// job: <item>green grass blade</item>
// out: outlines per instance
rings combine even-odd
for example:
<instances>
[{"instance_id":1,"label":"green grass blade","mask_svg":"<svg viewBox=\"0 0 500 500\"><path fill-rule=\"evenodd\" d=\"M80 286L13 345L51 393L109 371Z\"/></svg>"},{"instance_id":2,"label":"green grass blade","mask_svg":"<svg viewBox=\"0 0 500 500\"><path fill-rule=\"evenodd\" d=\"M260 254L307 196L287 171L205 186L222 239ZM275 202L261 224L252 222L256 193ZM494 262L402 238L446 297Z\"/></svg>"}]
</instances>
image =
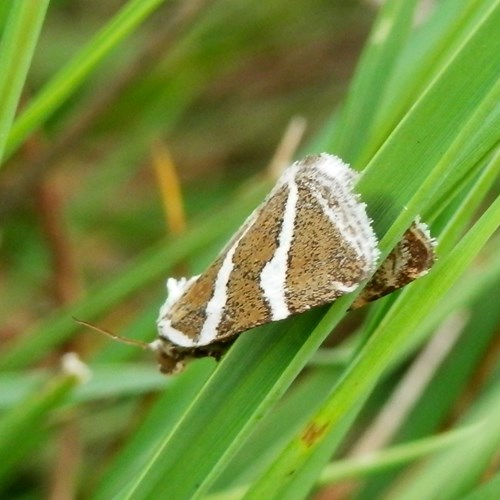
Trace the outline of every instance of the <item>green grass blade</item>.
<instances>
[{"instance_id":1,"label":"green grass blade","mask_svg":"<svg viewBox=\"0 0 500 500\"><path fill-rule=\"evenodd\" d=\"M460 338L447 357L440 369L419 399L417 404L395 436L393 442L409 442L437 433L449 420L449 415L453 413L457 403L470 386L470 380L481 366L495 338L500 318L500 311L496 306L496 292L500 278L500 255L493 265L496 272L495 279L485 284L481 294L477 295L474 300L458 305L452 309L463 315L470 315L467 324L461 334ZM359 495L360 500L369 499L380 496L397 478L398 470L382 473L365 484ZM476 286L475 276L469 272L453 290L468 290L470 286Z\"/></svg>"},{"instance_id":2,"label":"green grass blade","mask_svg":"<svg viewBox=\"0 0 500 500\"><path fill-rule=\"evenodd\" d=\"M460 205L456 207L443 230L441 231L440 236L443 240L443 244L440 247L440 254L447 254L456 243L464 232L469 221L470 214L475 213L484 199L486 195L498 177L500 172L500 150L498 150L489 161L477 180L467 191L468 191L462 199Z\"/></svg>"},{"instance_id":3,"label":"green grass blade","mask_svg":"<svg viewBox=\"0 0 500 500\"><path fill-rule=\"evenodd\" d=\"M91 366L92 376L88 383L77 388L70 399L71 403L85 403L115 397L128 397L136 395L141 395L166 388L170 381L160 374L152 363L145 364L133 363L123 363L121 364L112 364ZM38 370L33 372L22 373L16 372L0 374L0 393L2 397L0 401L0 410L8 409L18 404L31 393L33 392L35 387L51 378L46 370Z\"/></svg>"},{"instance_id":4,"label":"green grass blade","mask_svg":"<svg viewBox=\"0 0 500 500\"><path fill-rule=\"evenodd\" d=\"M48 5L50 0L27 0L13 2L10 9L5 29L2 35L0 47L0 97L0 166L3 158L8 136L19 101L26 77L41 29ZM3 13L9 2L3 2Z\"/></svg>"},{"instance_id":5,"label":"green grass blade","mask_svg":"<svg viewBox=\"0 0 500 500\"><path fill-rule=\"evenodd\" d=\"M324 468L318 480L318 486L327 486L342 481L361 477L372 474L376 474L389 468L398 467L406 463L420 459L428 455L455 445L459 445L467 439L473 438L482 430L480 426L471 425L457 430L399 445L359 457L343 460L330 464Z\"/></svg>"},{"instance_id":6,"label":"green grass blade","mask_svg":"<svg viewBox=\"0 0 500 500\"><path fill-rule=\"evenodd\" d=\"M500 84L496 84L478 106L476 111L467 123L463 123L460 135L455 142L454 148L441 161L451 161L455 162L455 168L435 197L426 212L432 220L439 215L449 206L450 202L460 194L463 198L463 189L473 181L475 177L484 167L485 161L498 149L499 143L493 132L500 124L500 108L497 104L500 97ZM474 158L477 167L471 169L466 167L470 162L469 158Z\"/></svg>"},{"instance_id":7,"label":"green grass blade","mask_svg":"<svg viewBox=\"0 0 500 500\"><path fill-rule=\"evenodd\" d=\"M462 497L462 500L497 500L500 489L500 472L496 474L490 479L485 483L480 486L470 493Z\"/></svg>"},{"instance_id":8,"label":"green grass blade","mask_svg":"<svg viewBox=\"0 0 500 500\"><path fill-rule=\"evenodd\" d=\"M86 80L100 63L125 39L165 0L129 0L125 5L96 35L73 59L54 76L33 99L15 122L8 136L5 154L10 157L30 133L34 131L52 115Z\"/></svg>"},{"instance_id":9,"label":"green grass blade","mask_svg":"<svg viewBox=\"0 0 500 500\"><path fill-rule=\"evenodd\" d=\"M163 444L157 456L130 492L130 498L146 498L167 488L179 498L187 498L204 493L235 451L249 434L257 419L284 391L318 346L339 320L352 297L346 297L337 301L316 330L306 339L300 337L300 330L310 328L316 317L308 315L284 323L265 327L259 330L241 337L228 354L176 430ZM434 184L453 171L454 164L439 161L448 148L452 148L460 128L458 124L474 116L478 105L482 104L497 79L496 73L488 63L492 53L477 55L477 47L485 47L485 40L491 40L498 10L492 9L476 30L476 36L469 41L429 92L423 97L370 164L358 185L360 193L368 203L380 235L388 229L416 193L417 197L391 234L391 239L383 240L387 252L411 220L425 205L427 195L417 194L430 176ZM430 134L427 127L429 112L445 114L437 129ZM403 159L416 157L419 161L419 171L410 171L399 166L406 163ZM456 81L460 81L460 91L474 97L469 101L456 101ZM197 463L197 469L187 479L182 472L185 463ZM185 441L196 440L200 445L195 450L185 446ZM457 118L450 121L448 98L452 100L454 113ZM265 341L265 336L274 335L271 348ZM203 449L212 451L209 455L196 452ZM387 180L381 187L380 178ZM470 155L467 160L471 162L475 159ZM439 182L431 188L437 189ZM439 168L434 172L437 163Z\"/></svg>"},{"instance_id":10,"label":"green grass blade","mask_svg":"<svg viewBox=\"0 0 500 500\"><path fill-rule=\"evenodd\" d=\"M352 364L330 398L309 424L307 428L292 440L289 446L259 482L255 483L246 497L250 499L264 498L293 498L292 491L297 491L297 484L293 482L295 476L314 454L315 450L328 435L367 393L389 364L397 348L405 342L408 335L437 303L469 265L488 240L498 228L500 221L500 197L481 218L449 255L437 263L432 273L414 285L426 290L425 294L414 294L414 300L407 300L392 314L388 314ZM317 429L312 439L307 438L311 433L306 429ZM305 480L301 477L301 486L304 487Z\"/></svg>"},{"instance_id":11,"label":"green grass blade","mask_svg":"<svg viewBox=\"0 0 500 500\"><path fill-rule=\"evenodd\" d=\"M445 500L460 498L474 487L480 479L488 465L494 458L500 446L500 386L497 384L479 400L466 420L481 426L481 432L462 443L440 453L420 468L413 478L407 481L402 488L398 489L397 495L409 500L415 500L423 498L439 498Z\"/></svg>"},{"instance_id":12,"label":"green grass blade","mask_svg":"<svg viewBox=\"0 0 500 500\"><path fill-rule=\"evenodd\" d=\"M454 445L461 443L472 436L477 435L481 430L481 426L469 426L455 431L450 431L433 437L422 439L400 445L359 457L339 461L326 466L322 471L317 483L317 487L326 487L338 482L353 479L357 480L416 460L424 458L428 455L447 449ZM236 500L242 498L248 489L248 485L241 486L207 496L207 500Z\"/></svg>"},{"instance_id":13,"label":"green grass blade","mask_svg":"<svg viewBox=\"0 0 500 500\"><path fill-rule=\"evenodd\" d=\"M108 470L106 470L101 483L93 496L94 500L106 500L120 494L132 478L138 474L151 458L160 442L172 429L182 414L189 406L215 367L214 361L210 359L205 359L192 364L183 373L176 377L172 377L168 384L168 388L163 393L145 419Z\"/></svg>"},{"instance_id":14,"label":"green grass blade","mask_svg":"<svg viewBox=\"0 0 500 500\"><path fill-rule=\"evenodd\" d=\"M416 29L414 40L401 51L398 63L391 75L390 81L386 85L386 92L373 120L373 125L360 158L360 163L364 164L373 156L383 143L388 135L407 112L425 88L449 62L457 48L476 26L478 18L484 13L487 3L481 0L448 0L435 5L433 13L428 21Z\"/></svg>"},{"instance_id":15,"label":"green grass blade","mask_svg":"<svg viewBox=\"0 0 500 500\"><path fill-rule=\"evenodd\" d=\"M214 485L213 491L223 490L230 486L248 483L266 470L296 431L312 416L314 412L329 394L341 374L341 367L324 367L310 372L302 378L300 382L291 387L284 397L273 411L265 417L255 430L242 448L235 456Z\"/></svg>"},{"instance_id":16,"label":"green grass blade","mask_svg":"<svg viewBox=\"0 0 500 500\"><path fill-rule=\"evenodd\" d=\"M371 211L375 214L374 223L377 234L385 234L399 213L406 214L384 239L381 244L383 251L393 248L401 234L415 216L454 174L457 166L453 163L459 160L461 171L467 170L498 143L497 128L498 123L497 102L494 98L500 90L496 66L490 63L500 51L500 39L491 45L492 37L500 20L499 2L495 1L467 42L462 45L461 50L417 102L391 135L389 139L371 161L358 184ZM485 130L475 150L469 146L464 154L462 138L480 119L490 115L496 119ZM404 191L400 199L413 199L412 204L419 204L420 208L394 203L394 192ZM401 168L394 171L392 163L405 160L413 166L409 169ZM428 128L429 116L433 116L432 131ZM439 137L439 142L428 136L434 133ZM425 184L417 187L425 178ZM464 92L469 98L462 99ZM384 179L383 187L378 181ZM492 50L484 50L485 45Z\"/></svg>"},{"instance_id":17,"label":"green grass blade","mask_svg":"<svg viewBox=\"0 0 500 500\"><path fill-rule=\"evenodd\" d=\"M0 484L9 474L15 465L19 463L38 443L44 434L43 430L47 417L53 409L61 405L81 380L79 376L74 374L62 374L53 379L41 389L34 390L30 395L15 408L0 419ZM32 433L34 428L36 432Z\"/></svg>"},{"instance_id":18,"label":"green grass blade","mask_svg":"<svg viewBox=\"0 0 500 500\"><path fill-rule=\"evenodd\" d=\"M369 133L372 120L384 94L384 89L399 54L403 48L410 33L415 9L418 2L413 0L403 2L396 0L388 0L383 5L369 39L366 45L351 86L349 94L341 114L338 130L330 147L346 161L357 165L357 158Z\"/></svg>"},{"instance_id":19,"label":"green grass blade","mask_svg":"<svg viewBox=\"0 0 500 500\"><path fill-rule=\"evenodd\" d=\"M279 324L266 325L242 336L225 357L170 437L162 443L157 455L144 471L126 498L148 498L166 490L176 498L191 498L198 489L200 480L209 485L208 478L215 479L213 460L216 460L217 467L223 468L228 462L228 458L255 424L272 402L282 394L301 366L303 359L294 359L297 349L304 344L304 331L310 330L312 321L316 321L322 311L314 310L299 317L285 329ZM309 338L304 349L310 355L315 351L321 339ZM197 463L197 468L191 471L190 478L186 478L181 471L186 463ZM186 442L197 442L197 447L186 446ZM213 450L209 455L204 451L209 449ZM342 316L342 310L335 315ZM324 337L328 333L325 326ZM273 342L265 341L271 337Z\"/></svg>"}]
</instances>

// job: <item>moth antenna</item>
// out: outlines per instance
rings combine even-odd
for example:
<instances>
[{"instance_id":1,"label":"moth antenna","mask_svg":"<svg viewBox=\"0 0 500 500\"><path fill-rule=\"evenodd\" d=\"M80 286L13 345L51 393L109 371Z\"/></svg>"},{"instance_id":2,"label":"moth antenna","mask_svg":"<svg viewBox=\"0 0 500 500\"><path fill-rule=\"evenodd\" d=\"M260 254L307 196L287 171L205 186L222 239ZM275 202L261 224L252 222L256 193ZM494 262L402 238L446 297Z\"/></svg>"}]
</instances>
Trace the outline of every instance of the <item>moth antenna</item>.
<instances>
[{"instance_id":1,"label":"moth antenna","mask_svg":"<svg viewBox=\"0 0 500 500\"><path fill-rule=\"evenodd\" d=\"M151 344L143 341L133 339L129 339L121 336L103 328L97 326L88 322L72 317L73 320L77 323L87 327L104 335L122 343L134 346L139 347L146 350L152 350Z\"/></svg>"}]
</instances>

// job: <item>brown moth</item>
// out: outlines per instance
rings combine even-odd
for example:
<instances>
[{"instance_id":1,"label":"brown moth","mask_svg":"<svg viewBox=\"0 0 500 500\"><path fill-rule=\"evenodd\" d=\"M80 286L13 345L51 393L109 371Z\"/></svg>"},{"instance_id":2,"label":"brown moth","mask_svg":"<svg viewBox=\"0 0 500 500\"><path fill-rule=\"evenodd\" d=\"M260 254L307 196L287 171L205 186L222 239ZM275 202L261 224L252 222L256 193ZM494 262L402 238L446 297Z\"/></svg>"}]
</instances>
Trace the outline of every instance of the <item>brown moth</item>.
<instances>
[{"instance_id":1,"label":"brown moth","mask_svg":"<svg viewBox=\"0 0 500 500\"><path fill-rule=\"evenodd\" d=\"M167 281L168 297L159 314L158 323L159 338L147 346L156 352L163 372L177 372L189 357L211 356L218 357L241 332L265 323L276 321L326 303L330 303L343 294L354 291L375 269L379 255L378 242L365 209L354 189L358 174L337 157L326 154L306 157L287 168L265 200L251 215L205 272L193 278ZM434 242L424 224L416 221L380 267L353 305L359 307L404 286L427 272L434 262Z\"/></svg>"}]
</instances>

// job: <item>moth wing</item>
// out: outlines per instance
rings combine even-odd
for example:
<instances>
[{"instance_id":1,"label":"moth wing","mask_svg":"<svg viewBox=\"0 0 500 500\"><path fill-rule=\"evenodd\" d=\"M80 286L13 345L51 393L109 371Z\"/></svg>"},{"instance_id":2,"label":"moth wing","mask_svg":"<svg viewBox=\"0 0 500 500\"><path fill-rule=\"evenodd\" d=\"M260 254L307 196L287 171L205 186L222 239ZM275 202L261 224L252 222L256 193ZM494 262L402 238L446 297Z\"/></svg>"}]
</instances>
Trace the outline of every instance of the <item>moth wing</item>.
<instances>
[{"instance_id":1,"label":"moth wing","mask_svg":"<svg viewBox=\"0 0 500 500\"><path fill-rule=\"evenodd\" d=\"M435 241L430 235L427 225L419 221L415 221L405 233L400 241L384 261L353 304L352 309L361 307L407 285L427 273L436 260L435 251Z\"/></svg>"},{"instance_id":2,"label":"moth wing","mask_svg":"<svg viewBox=\"0 0 500 500\"><path fill-rule=\"evenodd\" d=\"M181 347L194 348L224 341L250 328L294 314L334 300L342 294L353 291L372 271L378 257L377 240L363 204L352 188L358 175L338 158L324 154L313 157L308 157L287 169L263 204L253 213L211 266L199 277L191 281L176 302L165 308L159 322L160 336Z\"/></svg>"},{"instance_id":3,"label":"moth wing","mask_svg":"<svg viewBox=\"0 0 500 500\"><path fill-rule=\"evenodd\" d=\"M260 286L260 275L264 266L276 249L284 210L282 203L287 191L287 187L283 185L271 193L247 220L205 272L200 275L176 303L169 312L171 326L193 339L193 346L202 345L225 340L243 331L271 320L269 307L264 298Z\"/></svg>"},{"instance_id":4,"label":"moth wing","mask_svg":"<svg viewBox=\"0 0 500 500\"><path fill-rule=\"evenodd\" d=\"M323 184L305 179L297 184L301 202L297 209L294 240L289 256L289 263L286 286L287 300L291 312L297 313L319 305L331 302L343 294L354 291L362 280L366 278L374 266L377 254L376 241L362 203L357 200L353 193L349 193L351 206L348 211L360 214L348 221L341 216L342 208L348 200L338 200L322 188ZM366 248L361 248L348 237L348 233L355 235L365 233L367 244Z\"/></svg>"}]
</instances>

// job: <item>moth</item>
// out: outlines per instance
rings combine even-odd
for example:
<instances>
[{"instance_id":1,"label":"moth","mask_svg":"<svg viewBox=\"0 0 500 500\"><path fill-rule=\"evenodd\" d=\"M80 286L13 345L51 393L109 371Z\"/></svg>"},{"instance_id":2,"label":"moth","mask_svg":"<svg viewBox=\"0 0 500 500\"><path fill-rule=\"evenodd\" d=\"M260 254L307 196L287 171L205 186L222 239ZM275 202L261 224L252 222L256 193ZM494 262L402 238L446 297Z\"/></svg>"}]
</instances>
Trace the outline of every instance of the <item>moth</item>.
<instances>
[{"instance_id":1,"label":"moth","mask_svg":"<svg viewBox=\"0 0 500 500\"><path fill-rule=\"evenodd\" d=\"M303 312L311 308L332 302L342 295L355 291L362 282L371 276L370 280L352 305L353 310L404 286L427 273L435 261L435 242L425 224L416 220L374 274L379 257L378 241L363 203L354 189L359 174L337 157L324 153L304 158L294 163L285 170L265 200L248 218L205 272L192 278L167 279L168 295L157 320L158 338L149 344L127 340L105 331L113 337L154 350L163 373L179 372L189 358L208 356L219 358L240 333L257 326Z\"/></svg>"},{"instance_id":2,"label":"moth","mask_svg":"<svg viewBox=\"0 0 500 500\"><path fill-rule=\"evenodd\" d=\"M337 157L324 153L302 159L286 169L266 199L250 216L204 273L187 279L167 279L168 298L161 308L157 322L159 337L150 347L156 351L162 370L171 373L180 369L189 357L211 356L218 357L239 334L253 327L281 319L333 301L340 296L353 291L375 271L379 256L378 243L364 204L353 189L359 174ZM401 241L382 264L354 303L353 308L359 307L404 286L428 272L435 259L433 240L426 225L417 220L408 230Z\"/></svg>"}]
</instances>

